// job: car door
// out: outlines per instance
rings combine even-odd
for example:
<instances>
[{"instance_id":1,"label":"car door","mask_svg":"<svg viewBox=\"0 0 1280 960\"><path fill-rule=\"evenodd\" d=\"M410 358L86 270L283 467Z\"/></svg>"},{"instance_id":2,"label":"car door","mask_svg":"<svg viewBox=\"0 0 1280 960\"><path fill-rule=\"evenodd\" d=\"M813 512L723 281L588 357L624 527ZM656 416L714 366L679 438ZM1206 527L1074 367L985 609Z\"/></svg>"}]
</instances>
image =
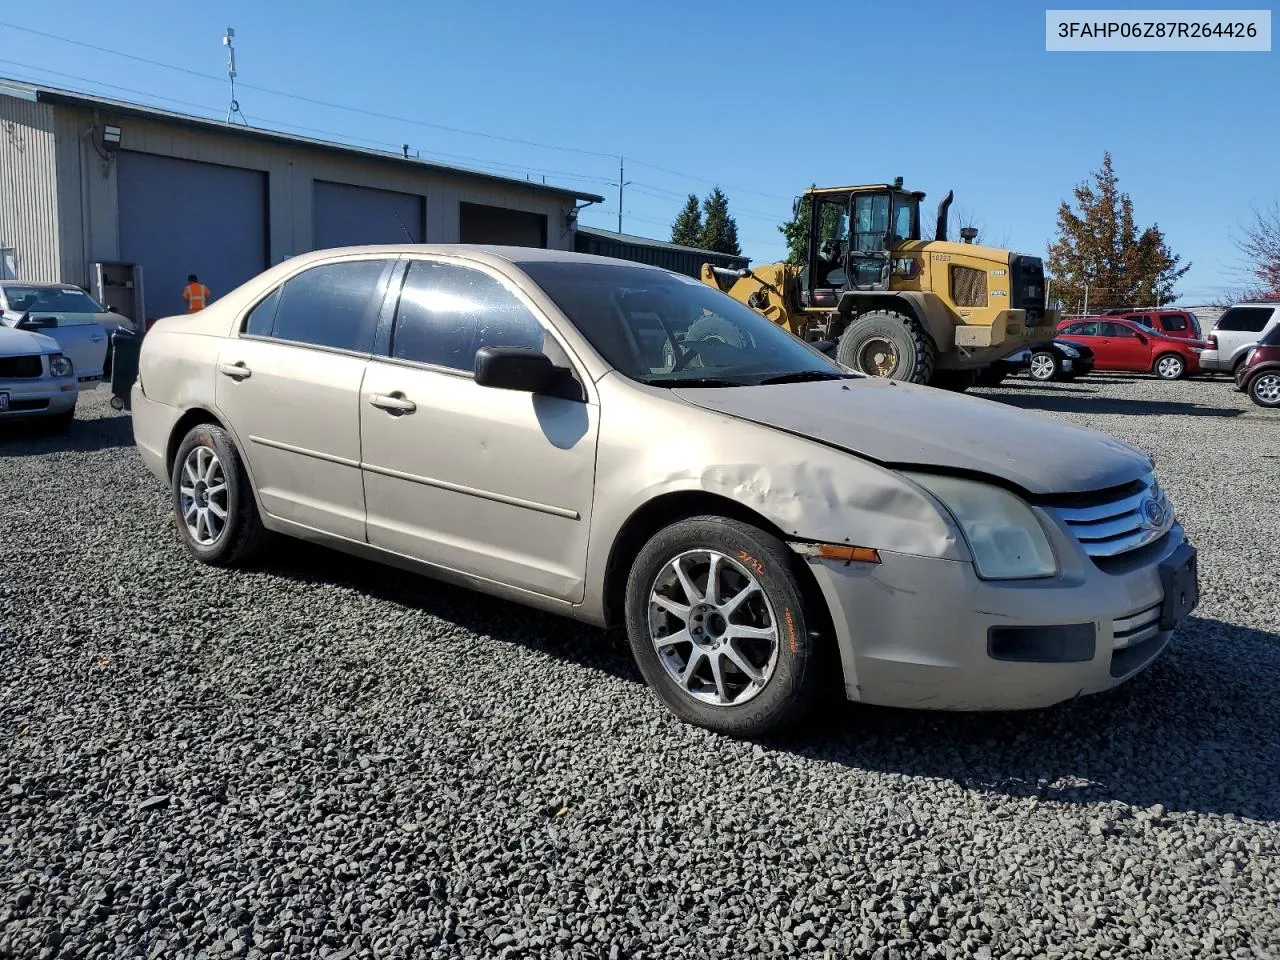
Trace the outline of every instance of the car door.
<instances>
[{"instance_id":1,"label":"car door","mask_svg":"<svg viewBox=\"0 0 1280 960\"><path fill-rule=\"evenodd\" d=\"M37 309L27 314L26 318L17 324L22 329L31 323L52 322L53 326L46 328L31 327L38 332L49 336L57 342L62 353L72 360L77 378L82 382L102 379L107 346L107 330L90 316L73 314L65 315L45 314Z\"/></svg>"},{"instance_id":2,"label":"car door","mask_svg":"<svg viewBox=\"0 0 1280 960\"><path fill-rule=\"evenodd\" d=\"M248 310L238 331L220 350L215 377L215 400L238 438L264 509L274 517L356 541L365 540L363 483L360 470L360 390L396 257L357 256L325 261L292 275Z\"/></svg>"},{"instance_id":3,"label":"car door","mask_svg":"<svg viewBox=\"0 0 1280 960\"><path fill-rule=\"evenodd\" d=\"M540 347L561 366L573 365L546 321L511 281L467 261L413 258L408 264L388 343L370 363L359 402L368 542L435 565L560 600L579 602L584 594L587 540L593 497L599 410L594 402L479 386L473 376L476 351L484 346ZM577 375L586 397L587 379Z\"/></svg>"},{"instance_id":4,"label":"car door","mask_svg":"<svg viewBox=\"0 0 1280 960\"><path fill-rule=\"evenodd\" d=\"M1108 364L1110 369L1133 371L1150 369L1149 346L1150 338L1140 334L1130 326L1117 321L1099 321L1100 342L1104 343L1109 359Z\"/></svg>"}]
</instances>

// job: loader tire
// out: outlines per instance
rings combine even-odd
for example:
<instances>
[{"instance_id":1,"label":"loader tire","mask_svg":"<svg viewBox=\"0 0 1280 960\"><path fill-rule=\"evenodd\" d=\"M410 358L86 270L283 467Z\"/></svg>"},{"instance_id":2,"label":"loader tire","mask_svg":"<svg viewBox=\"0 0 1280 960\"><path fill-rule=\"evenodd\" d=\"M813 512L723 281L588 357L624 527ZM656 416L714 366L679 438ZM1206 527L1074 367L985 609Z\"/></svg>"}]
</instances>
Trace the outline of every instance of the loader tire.
<instances>
[{"instance_id":1,"label":"loader tire","mask_svg":"<svg viewBox=\"0 0 1280 960\"><path fill-rule=\"evenodd\" d=\"M837 362L868 375L927 385L932 377L936 354L935 346L916 319L894 311L878 310L862 314L849 325L840 338L837 353Z\"/></svg>"}]
</instances>

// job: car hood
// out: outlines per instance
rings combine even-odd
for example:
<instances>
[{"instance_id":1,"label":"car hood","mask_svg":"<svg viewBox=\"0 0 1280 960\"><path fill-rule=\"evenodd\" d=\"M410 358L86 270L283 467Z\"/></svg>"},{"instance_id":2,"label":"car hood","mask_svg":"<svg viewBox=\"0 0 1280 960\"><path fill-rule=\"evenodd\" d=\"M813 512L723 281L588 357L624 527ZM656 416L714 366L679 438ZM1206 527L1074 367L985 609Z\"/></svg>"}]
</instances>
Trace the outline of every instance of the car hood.
<instances>
[{"instance_id":1,"label":"car hood","mask_svg":"<svg viewBox=\"0 0 1280 960\"><path fill-rule=\"evenodd\" d=\"M52 338L36 332L20 330L0 325L0 356L13 356L56 353L60 349L56 341Z\"/></svg>"},{"instance_id":2,"label":"car hood","mask_svg":"<svg viewBox=\"0 0 1280 960\"><path fill-rule=\"evenodd\" d=\"M1151 459L1140 450L1102 433L1072 426L998 402L880 378L861 377L844 380L748 387L674 389L678 398L699 407L806 437L885 465L981 473L1010 483L1031 494L1076 493L1123 485L1141 477L1154 468Z\"/></svg>"}]
</instances>

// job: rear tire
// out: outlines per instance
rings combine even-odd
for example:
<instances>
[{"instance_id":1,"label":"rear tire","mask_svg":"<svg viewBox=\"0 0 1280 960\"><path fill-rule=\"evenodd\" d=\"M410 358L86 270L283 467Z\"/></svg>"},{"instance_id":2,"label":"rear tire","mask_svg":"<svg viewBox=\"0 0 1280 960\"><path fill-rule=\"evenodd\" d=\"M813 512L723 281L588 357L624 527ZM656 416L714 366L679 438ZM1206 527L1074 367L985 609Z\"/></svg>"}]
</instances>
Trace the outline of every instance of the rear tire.
<instances>
[{"instance_id":1,"label":"rear tire","mask_svg":"<svg viewBox=\"0 0 1280 960\"><path fill-rule=\"evenodd\" d=\"M171 469L171 496L179 537L188 553L199 562L218 567L235 566L251 558L260 548L266 537L253 493L240 456L229 436L222 428L212 424L202 424L190 429L180 444Z\"/></svg>"},{"instance_id":2,"label":"rear tire","mask_svg":"<svg viewBox=\"0 0 1280 960\"><path fill-rule=\"evenodd\" d=\"M1167 353L1159 356L1154 363L1153 370L1160 379L1172 381L1182 379L1186 374L1186 362L1181 356L1175 353Z\"/></svg>"},{"instance_id":3,"label":"rear tire","mask_svg":"<svg viewBox=\"0 0 1280 960\"><path fill-rule=\"evenodd\" d=\"M1258 406L1271 409L1280 408L1280 371L1270 370L1256 375L1249 384L1248 391L1251 400Z\"/></svg>"},{"instance_id":4,"label":"rear tire","mask_svg":"<svg viewBox=\"0 0 1280 960\"><path fill-rule=\"evenodd\" d=\"M781 731L801 719L816 705L822 682L818 638L810 634L811 623L789 549L776 538L751 525L717 516L700 516L675 523L657 532L639 552L627 581L625 607L627 633L635 660L648 684L671 711L686 722L734 737L751 738ZM712 568L717 571L715 591L707 591Z\"/></svg>"},{"instance_id":5,"label":"rear tire","mask_svg":"<svg viewBox=\"0 0 1280 960\"><path fill-rule=\"evenodd\" d=\"M861 315L852 321L839 339L836 358L841 364L868 375L922 384L929 383L933 373L936 356L936 347L916 319L893 311L877 310Z\"/></svg>"}]
</instances>

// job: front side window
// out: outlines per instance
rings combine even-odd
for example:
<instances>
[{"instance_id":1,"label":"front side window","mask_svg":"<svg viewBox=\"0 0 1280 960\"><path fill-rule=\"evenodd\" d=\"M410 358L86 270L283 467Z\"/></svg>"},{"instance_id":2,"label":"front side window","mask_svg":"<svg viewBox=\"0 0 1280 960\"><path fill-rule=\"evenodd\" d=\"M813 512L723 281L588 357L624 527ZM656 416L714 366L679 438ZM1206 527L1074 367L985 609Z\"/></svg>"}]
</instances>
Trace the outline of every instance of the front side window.
<instances>
[{"instance_id":1,"label":"front side window","mask_svg":"<svg viewBox=\"0 0 1280 960\"><path fill-rule=\"evenodd\" d=\"M280 289L270 333L260 332L269 309L268 302L275 294L263 301L248 319L251 326L260 308L264 312L257 329L245 331L299 343L365 353L372 351L380 298L378 294L393 263L389 260L354 260L318 265L291 277Z\"/></svg>"},{"instance_id":2,"label":"front side window","mask_svg":"<svg viewBox=\"0 0 1280 960\"><path fill-rule=\"evenodd\" d=\"M837 364L752 309L716 289L685 276L638 265L585 263L569 261L536 261L517 264L539 286L610 365L629 378L656 386L746 386L778 379L837 379L847 375Z\"/></svg>"},{"instance_id":3,"label":"front side window","mask_svg":"<svg viewBox=\"0 0 1280 960\"><path fill-rule=\"evenodd\" d=\"M1273 309L1269 307L1234 307L1229 309L1222 315L1217 324L1217 330L1228 331L1261 332L1272 316Z\"/></svg>"},{"instance_id":4,"label":"front side window","mask_svg":"<svg viewBox=\"0 0 1280 960\"><path fill-rule=\"evenodd\" d=\"M1097 336L1097 322L1083 322L1074 324L1067 328L1067 333L1078 336Z\"/></svg>"},{"instance_id":5,"label":"front side window","mask_svg":"<svg viewBox=\"0 0 1280 960\"><path fill-rule=\"evenodd\" d=\"M544 329L530 310L498 280L476 269L449 263L429 261L415 261L410 264L399 299L391 343L391 356L397 359L468 371L474 370L476 351L487 346L544 349Z\"/></svg>"}]
</instances>

